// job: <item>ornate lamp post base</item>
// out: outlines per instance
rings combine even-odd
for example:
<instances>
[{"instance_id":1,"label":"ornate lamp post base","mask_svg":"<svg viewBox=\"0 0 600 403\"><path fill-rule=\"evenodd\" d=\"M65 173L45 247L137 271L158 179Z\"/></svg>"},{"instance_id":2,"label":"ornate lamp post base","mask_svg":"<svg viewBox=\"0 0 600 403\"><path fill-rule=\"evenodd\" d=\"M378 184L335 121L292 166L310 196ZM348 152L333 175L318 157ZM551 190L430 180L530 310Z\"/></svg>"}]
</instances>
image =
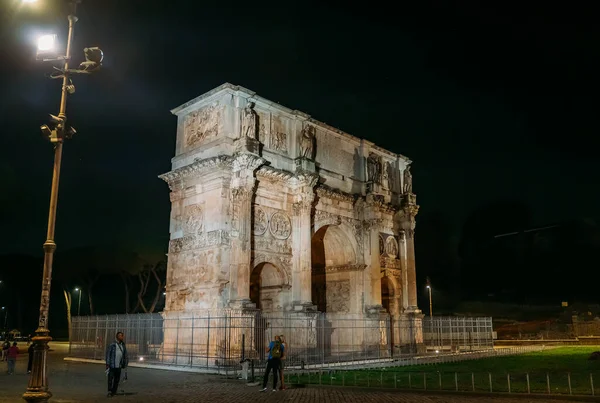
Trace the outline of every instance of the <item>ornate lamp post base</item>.
<instances>
[{"instance_id":1,"label":"ornate lamp post base","mask_svg":"<svg viewBox=\"0 0 600 403\"><path fill-rule=\"evenodd\" d=\"M48 344L52 339L49 335L49 329L36 329L36 335L32 340L34 347L32 371L26 392L22 396L25 401L38 403L47 402L52 397L52 393L48 390L47 373L47 360Z\"/></svg>"}]
</instances>

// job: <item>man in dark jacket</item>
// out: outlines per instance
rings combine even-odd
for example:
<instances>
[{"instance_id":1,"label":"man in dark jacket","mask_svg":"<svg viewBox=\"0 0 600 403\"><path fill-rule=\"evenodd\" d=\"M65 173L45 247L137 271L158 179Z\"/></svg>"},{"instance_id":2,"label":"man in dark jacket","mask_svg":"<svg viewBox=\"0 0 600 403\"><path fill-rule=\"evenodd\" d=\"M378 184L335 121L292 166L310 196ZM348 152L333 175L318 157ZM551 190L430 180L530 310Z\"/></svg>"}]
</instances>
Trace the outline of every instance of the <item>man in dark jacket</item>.
<instances>
[{"instance_id":1,"label":"man in dark jacket","mask_svg":"<svg viewBox=\"0 0 600 403\"><path fill-rule=\"evenodd\" d=\"M117 332L115 341L108 348L106 354L106 367L108 374L108 398L116 394L121 375L121 369L127 368L128 362L128 356L126 347L124 341L124 334L121 332Z\"/></svg>"}]
</instances>

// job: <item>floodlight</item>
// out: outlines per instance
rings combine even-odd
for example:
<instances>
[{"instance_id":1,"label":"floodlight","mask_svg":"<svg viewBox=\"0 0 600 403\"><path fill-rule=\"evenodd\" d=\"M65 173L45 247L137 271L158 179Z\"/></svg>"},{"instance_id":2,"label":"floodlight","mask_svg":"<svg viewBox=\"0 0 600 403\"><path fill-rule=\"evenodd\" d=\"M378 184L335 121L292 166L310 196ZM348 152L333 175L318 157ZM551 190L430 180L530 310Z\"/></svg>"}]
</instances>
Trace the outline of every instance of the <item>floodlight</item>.
<instances>
[{"instance_id":1,"label":"floodlight","mask_svg":"<svg viewBox=\"0 0 600 403\"><path fill-rule=\"evenodd\" d=\"M37 46L38 48L38 52L41 53L46 53L54 51L56 47L56 35L54 34L50 34L46 35L43 35L38 38Z\"/></svg>"}]
</instances>

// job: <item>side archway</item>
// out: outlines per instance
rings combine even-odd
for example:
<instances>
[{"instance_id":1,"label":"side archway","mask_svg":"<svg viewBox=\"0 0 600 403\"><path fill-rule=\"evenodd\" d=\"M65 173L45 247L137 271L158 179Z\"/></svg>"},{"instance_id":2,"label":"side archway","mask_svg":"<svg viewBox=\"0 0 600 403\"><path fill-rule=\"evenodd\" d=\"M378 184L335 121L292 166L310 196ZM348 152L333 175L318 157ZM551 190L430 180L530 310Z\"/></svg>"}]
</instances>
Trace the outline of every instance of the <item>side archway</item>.
<instances>
[{"instance_id":1,"label":"side archway","mask_svg":"<svg viewBox=\"0 0 600 403\"><path fill-rule=\"evenodd\" d=\"M285 295L290 288L285 272L273 263L267 262L261 262L254 267L250 277L250 298L257 308L265 312L281 311L284 305Z\"/></svg>"}]
</instances>

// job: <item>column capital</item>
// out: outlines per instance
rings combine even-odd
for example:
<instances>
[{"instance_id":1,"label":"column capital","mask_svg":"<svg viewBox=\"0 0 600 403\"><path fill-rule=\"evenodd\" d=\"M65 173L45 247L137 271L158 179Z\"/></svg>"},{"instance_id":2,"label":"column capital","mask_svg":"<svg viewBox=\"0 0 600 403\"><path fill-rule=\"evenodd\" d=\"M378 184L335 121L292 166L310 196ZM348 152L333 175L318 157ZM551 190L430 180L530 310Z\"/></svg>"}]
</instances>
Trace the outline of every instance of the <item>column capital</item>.
<instances>
[{"instance_id":1,"label":"column capital","mask_svg":"<svg viewBox=\"0 0 600 403\"><path fill-rule=\"evenodd\" d=\"M256 155L248 153L236 153L233 158L232 165L232 171L235 173L247 170L254 172L257 168L266 163L266 160Z\"/></svg>"},{"instance_id":2,"label":"column capital","mask_svg":"<svg viewBox=\"0 0 600 403\"><path fill-rule=\"evenodd\" d=\"M294 202L292 205L293 210L293 214L297 216L304 215L310 215L313 206L314 196L312 199L307 197L308 198L303 198L298 201Z\"/></svg>"},{"instance_id":3,"label":"column capital","mask_svg":"<svg viewBox=\"0 0 600 403\"><path fill-rule=\"evenodd\" d=\"M248 200L252 198L254 194L254 190L255 190L253 185L251 186L245 185L247 186L241 186L233 187L231 190L234 201L244 201Z\"/></svg>"}]
</instances>

